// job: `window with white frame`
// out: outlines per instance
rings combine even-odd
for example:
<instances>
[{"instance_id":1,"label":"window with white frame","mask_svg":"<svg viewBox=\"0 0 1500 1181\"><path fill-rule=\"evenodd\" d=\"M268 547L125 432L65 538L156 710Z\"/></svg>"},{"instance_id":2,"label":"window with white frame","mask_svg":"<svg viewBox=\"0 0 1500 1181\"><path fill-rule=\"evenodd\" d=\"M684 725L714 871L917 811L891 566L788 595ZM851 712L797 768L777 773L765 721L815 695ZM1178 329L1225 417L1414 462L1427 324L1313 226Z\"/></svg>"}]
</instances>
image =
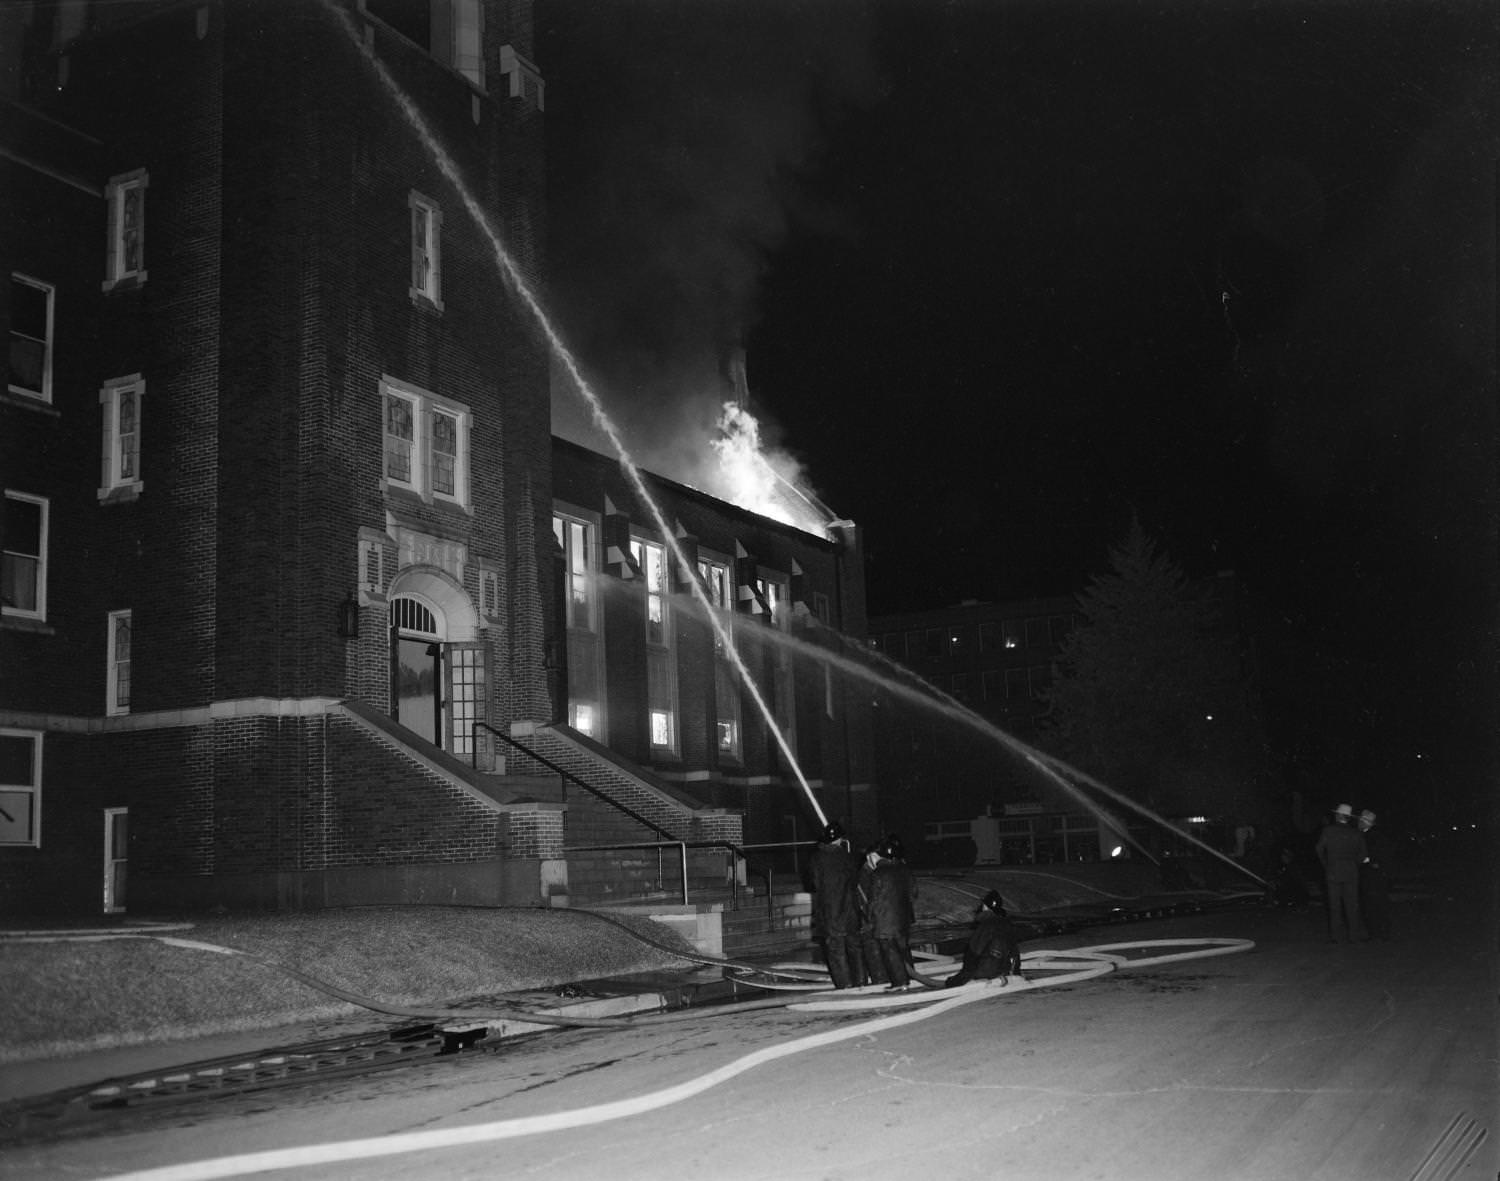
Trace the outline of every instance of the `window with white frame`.
<instances>
[{"instance_id":1,"label":"window with white frame","mask_svg":"<svg viewBox=\"0 0 1500 1181\"><path fill-rule=\"evenodd\" d=\"M596 557L597 523L566 513L554 513L552 524L554 535L563 556L563 587L567 653L567 702L569 724L584 734L600 738L603 718L604 651L599 632L600 617L597 606Z\"/></svg>"},{"instance_id":2,"label":"window with white frame","mask_svg":"<svg viewBox=\"0 0 1500 1181\"><path fill-rule=\"evenodd\" d=\"M656 543L636 539L631 542L632 555L643 574L647 662L647 689L650 743L654 751L673 751L677 750L675 664L673 650L673 636L669 612L666 550Z\"/></svg>"},{"instance_id":3,"label":"window with white frame","mask_svg":"<svg viewBox=\"0 0 1500 1181\"><path fill-rule=\"evenodd\" d=\"M40 620L46 618L47 559L49 503L46 499L6 489L0 519L0 614Z\"/></svg>"},{"instance_id":4,"label":"window with white frame","mask_svg":"<svg viewBox=\"0 0 1500 1181\"><path fill-rule=\"evenodd\" d=\"M106 712L109 716L130 713L131 686L132 613L128 610L110 612L108 619L107 648L108 652Z\"/></svg>"},{"instance_id":5,"label":"window with white frame","mask_svg":"<svg viewBox=\"0 0 1500 1181\"><path fill-rule=\"evenodd\" d=\"M139 373L106 382L100 393L102 420L102 450L101 483L98 494L103 499L117 492L139 493L143 488L140 470L141 425L145 385Z\"/></svg>"},{"instance_id":6,"label":"window with white frame","mask_svg":"<svg viewBox=\"0 0 1500 1181\"><path fill-rule=\"evenodd\" d=\"M715 665L715 708L716 746L721 756L739 760L742 752L742 724L739 688L737 673L727 654L723 640L715 628L714 635ZM730 567L726 562L699 560L698 571L706 596L732 640L734 593Z\"/></svg>"},{"instance_id":7,"label":"window with white frame","mask_svg":"<svg viewBox=\"0 0 1500 1181\"><path fill-rule=\"evenodd\" d=\"M467 508L469 501L469 451L470 415L466 407L386 376L381 382L384 419L384 473L387 486L407 489L427 500L442 500Z\"/></svg>"},{"instance_id":8,"label":"window with white frame","mask_svg":"<svg viewBox=\"0 0 1500 1181\"><path fill-rule=\"evenodd\" d=\"M484 86L484 65L482 51L484 16L482 0L363 0L364 10L421 47L436 60L451 68L479 87Z\"/></svg>"},{"instance_id":9,"label":"window with white frame","mask_svg":"<svg viewBox=\"0 0 1500 1181\"><path fill-rule=\"evenodd\" d=\"M795 711L794 706L794 675L790 651L784 644L772 642L772 655L774 695L773 712L778 727L789 744L794 742ZM790 629L789 584L781 578L773 576L768 572L762 570L757 580L757 587L770 611L769 624L775 630L785 632Z\"/></svg>"},{"instance_id":10,"label":"window with white frame","mask_svg":"<svg viewBox=\"0 0 1500 1181\"><path fill-rule=\"evenodd\" d=\"M442 214L435 202L414 191L408 197L411 222L411 274L409 292L411 298L441 310L441 236Z\"/></svg>"},{"instance_id":11,"label":"window with white frame","mask_svg":"<svg viewBox=\"0 0 1500 1181\"><path fill-rule=\"evenodd\" d=\"M0 846L37 846L40 842L40 806L43 736L41 732L6 728L0 728Z\"/></svg>"},{"instance_id":12,"label":"window with white frame","mask_svg":"<svg viewBox=\"0 0 1500 1181\"><path fill-rule=\"evenodd\" d=\"M108 237L104 289L108 290L123 284L141 284L147 279L144 256L145 200L148 178L145 169L137 170L111 178L106 187L108 218Z\"/></svg>"},{"instance_id":13,"label":"window with white frame","mask_svg":"<svg viewBox=\"0 0 1500 1181\"><path fill-rule=\"evenodd\" d=\"M17 273L11 275L8 374L8 388L10 392L50 402L51 398L55 288L37 279Z\"/></svg>"}]
</instances>

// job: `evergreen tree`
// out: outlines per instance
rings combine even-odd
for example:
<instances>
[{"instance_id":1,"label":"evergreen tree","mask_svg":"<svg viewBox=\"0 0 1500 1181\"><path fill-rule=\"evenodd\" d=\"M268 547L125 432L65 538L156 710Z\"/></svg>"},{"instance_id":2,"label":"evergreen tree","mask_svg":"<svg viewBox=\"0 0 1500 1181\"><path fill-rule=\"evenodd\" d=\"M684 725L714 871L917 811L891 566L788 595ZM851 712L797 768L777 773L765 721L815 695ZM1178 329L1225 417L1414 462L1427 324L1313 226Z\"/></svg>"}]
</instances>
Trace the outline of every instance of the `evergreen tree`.
<instances>
[{"instance_id":1,"label":"evergreen tree","mask_svg":"<svg viewBox=\"0 0 1500 1181\"><path fill-rule=\"evenodd\" d=\"M1211 594L1192 583L1134 519L1123 541L1110 550L1111 571L1095 577L1078 599L1081 620L1063 643L1051 693L1051 744L1061 757L1154 810L1168 814L1204 813L1234 821L1257 820L1263 780L1264 746L1235 643Z\"/></svg>"}]
</instances>

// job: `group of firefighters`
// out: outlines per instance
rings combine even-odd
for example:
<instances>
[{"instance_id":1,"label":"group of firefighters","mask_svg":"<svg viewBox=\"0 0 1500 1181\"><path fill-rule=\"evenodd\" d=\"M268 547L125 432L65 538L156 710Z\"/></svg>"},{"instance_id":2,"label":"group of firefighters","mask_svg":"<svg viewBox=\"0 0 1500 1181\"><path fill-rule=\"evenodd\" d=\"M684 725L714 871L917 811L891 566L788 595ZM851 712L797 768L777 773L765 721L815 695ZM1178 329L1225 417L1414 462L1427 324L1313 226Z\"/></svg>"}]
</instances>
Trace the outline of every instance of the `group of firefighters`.
<instances>
[{"instance_id":1,"label":"group of firefighters","mask_svg":"<svg viewBox=\"0 0 1500 1181\"><path fill-rule=\"evenodd\" d=\"M825 826L811 861L809 880L813 898L815 929L821 933L831 982L836 990L884 983L889 991L902 991L914 985L909 939L915 915L916 882L905 860L901 839L891 834L859 855L854 851L841 825L834 821ZM966 949L962 968L944 983L951 988L973 979L990 979L1020 975L1019 953L1000 894L992 890L979 904L977 924Z\"/></svg>"}]
</instances>

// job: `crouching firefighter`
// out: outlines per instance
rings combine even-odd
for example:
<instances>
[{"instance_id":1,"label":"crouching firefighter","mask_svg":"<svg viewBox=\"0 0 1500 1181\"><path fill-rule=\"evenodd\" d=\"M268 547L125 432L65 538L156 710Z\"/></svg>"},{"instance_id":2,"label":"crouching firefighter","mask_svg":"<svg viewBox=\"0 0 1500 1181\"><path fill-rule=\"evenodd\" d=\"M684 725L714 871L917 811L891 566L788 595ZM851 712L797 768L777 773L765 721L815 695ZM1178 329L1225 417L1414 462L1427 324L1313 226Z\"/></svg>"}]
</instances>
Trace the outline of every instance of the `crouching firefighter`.
<instances>
[{"instance_id":1,"label":"crouching firefighter","mask_svg":"<svg viewBox=\"0 0 1500 1181\"><path fill-rule=\"evenodd\" d=\"M1012 925L1000 894L992 889L979 903L976 925L965 950L961 969L946 980L944 987L956 987L974 980L999 979L1003 987L1011 976L1027 979L1021 969L1020 954Z\"/></svg>"}]
</instances>

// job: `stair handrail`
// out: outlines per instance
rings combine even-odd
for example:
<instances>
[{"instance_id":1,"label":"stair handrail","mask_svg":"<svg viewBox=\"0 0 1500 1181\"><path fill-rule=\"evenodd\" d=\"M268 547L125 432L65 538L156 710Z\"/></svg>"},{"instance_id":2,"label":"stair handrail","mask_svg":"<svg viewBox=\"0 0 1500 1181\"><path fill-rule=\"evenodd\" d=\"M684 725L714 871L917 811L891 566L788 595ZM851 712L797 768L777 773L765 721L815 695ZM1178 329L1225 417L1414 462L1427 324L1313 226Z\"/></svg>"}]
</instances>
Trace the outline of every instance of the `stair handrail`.
<instances>
[{"instance_id":1,"label":"stair handrail","mask_svg":"<svg viewBox=\"0 0 1500 1181\"><path fill-rule=\"evenodd\" d=\"M474 721L471 727L471 757L476 770L478 769L478 731L482 729L488 731L513 748L559 775L564 780L564 802L566 798L566 782L572 781L598 799L612 806L666 840L670 844L680 844L680 840L664 828L636 812L628 806L602 792L574 774L494 727L483 721Z\"/></svg>"}]
</instances>

